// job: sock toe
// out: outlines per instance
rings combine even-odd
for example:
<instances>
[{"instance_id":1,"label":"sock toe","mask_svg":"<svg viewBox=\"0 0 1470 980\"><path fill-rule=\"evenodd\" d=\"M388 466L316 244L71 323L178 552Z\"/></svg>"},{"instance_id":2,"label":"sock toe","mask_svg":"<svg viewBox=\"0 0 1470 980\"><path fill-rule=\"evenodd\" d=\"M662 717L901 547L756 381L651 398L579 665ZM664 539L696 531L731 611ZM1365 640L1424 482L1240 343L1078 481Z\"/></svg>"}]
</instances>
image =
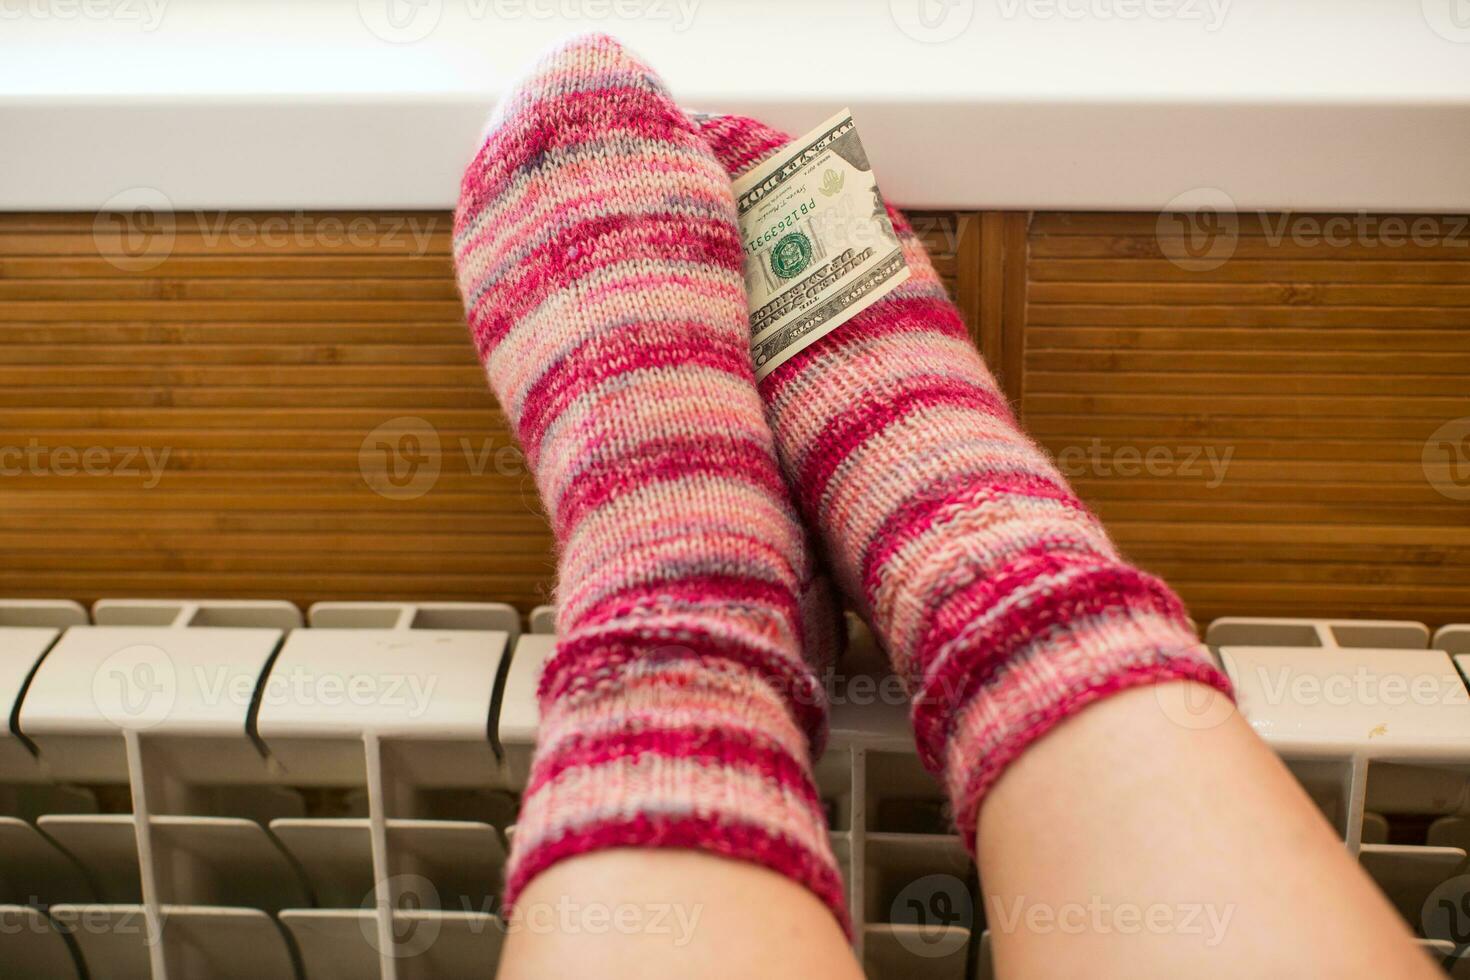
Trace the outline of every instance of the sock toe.
<instances>
[{"instance_id":1,"label":"sock toe","mask_svg":"<svg viewBox=\"0 0 1470 980\"><path fill-rule=\"evenodd\" d=\"M593 139L693 142L698 133L673 101L659 76L611 36L587 33L562 42L545 53L507 92L497 105L478 154L466 172L461 185L460 215L478 203L503 192L519 173L537 170L552 156Z\"/></svg>"},{"instance_id":2,"label":"sock toe","mask_svg":"<svg viewBox=\"0 0 1470 980\"><path fill-rule=\"evenodd\" d=\"M741 175L791 140L789 135L751 118L735 115L696 114L690 117L716 157L732 178Z\"/></svg>"}]
</instances>

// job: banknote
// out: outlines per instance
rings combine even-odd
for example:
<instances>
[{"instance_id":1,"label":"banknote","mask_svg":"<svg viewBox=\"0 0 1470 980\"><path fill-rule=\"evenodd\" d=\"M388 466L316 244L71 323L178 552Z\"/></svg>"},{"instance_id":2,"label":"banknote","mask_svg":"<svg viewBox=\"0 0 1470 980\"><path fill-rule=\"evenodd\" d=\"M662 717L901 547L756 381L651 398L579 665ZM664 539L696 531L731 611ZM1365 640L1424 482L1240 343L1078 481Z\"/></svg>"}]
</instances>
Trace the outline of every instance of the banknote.
<instances>
[{"instance_id":1,"label":"banknote","mask_svg":"<svg viewBox=\"0 0 1470 980\"><path fill-rule=\"evenodd\" d=\"M907 279L909 272L850 111L844 109L736 181L734 189L744 250L752 351L757 377L764 377L786 360L836 328Z\"/></svg>"}]
</instances>

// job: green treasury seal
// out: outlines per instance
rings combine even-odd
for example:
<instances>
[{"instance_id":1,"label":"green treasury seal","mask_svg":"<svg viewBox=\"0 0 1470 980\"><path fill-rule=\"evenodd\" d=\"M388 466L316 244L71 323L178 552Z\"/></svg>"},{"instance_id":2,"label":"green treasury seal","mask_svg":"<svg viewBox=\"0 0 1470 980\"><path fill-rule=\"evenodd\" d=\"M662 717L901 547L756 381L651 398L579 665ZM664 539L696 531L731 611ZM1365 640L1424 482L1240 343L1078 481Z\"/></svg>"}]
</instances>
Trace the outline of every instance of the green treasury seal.
<instances>
[{"instance_id":1,"label":"green treasury seal","mask_svg":"<svg viewBox=\"0 0 1470 980\"><path fill-rule=\"evenodd\" d=\"M804 233L797 231L786 235L778 241L771 251L771 264L773 272L782 279L789 279L795 277L808 267L812 259L812 250L810 241Z\"/></svg>"}]
</instances>

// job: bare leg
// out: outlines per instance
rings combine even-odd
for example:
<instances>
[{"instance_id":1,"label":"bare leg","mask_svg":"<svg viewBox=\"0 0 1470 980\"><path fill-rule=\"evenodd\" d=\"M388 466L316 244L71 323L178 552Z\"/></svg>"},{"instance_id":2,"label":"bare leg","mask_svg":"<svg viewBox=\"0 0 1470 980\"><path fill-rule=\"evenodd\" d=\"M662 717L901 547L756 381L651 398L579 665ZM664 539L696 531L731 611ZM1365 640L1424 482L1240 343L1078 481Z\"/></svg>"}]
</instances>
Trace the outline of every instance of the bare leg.
<instances>
[{"instance_id":1,"label":"bare leg","mask_svg":"<svg viewBox=\"0 0 1470 980\"><path fill-rule=\"evenodd\" d=\"M861 977L861 971L833 915L811 892L783 876L750 863L730 861L697 852L618 849L599 852L562 863L533 880L519 899L502 961L501 978L587 976L644 980L668 977L795 977L811 980Z\"/></svg>"},{"instance_id":2,"label":"bare leg","mask_svg":"<svg viewBox=\"0 0 1470 980\"><path fill-rule=\"evenodd\" d=\"M1361 871L1284 766L1236 712L1218 726L1194 730L1171 722L1159 699L1185 696L1183 683L1126 692L1078 714L1032 746L998 781L979 819L978 858L998 974L1006 978L1053 976L1240 976L1434 977L1430 958L1412 947L1409 930Z\"/></svg>"}]
</instances>

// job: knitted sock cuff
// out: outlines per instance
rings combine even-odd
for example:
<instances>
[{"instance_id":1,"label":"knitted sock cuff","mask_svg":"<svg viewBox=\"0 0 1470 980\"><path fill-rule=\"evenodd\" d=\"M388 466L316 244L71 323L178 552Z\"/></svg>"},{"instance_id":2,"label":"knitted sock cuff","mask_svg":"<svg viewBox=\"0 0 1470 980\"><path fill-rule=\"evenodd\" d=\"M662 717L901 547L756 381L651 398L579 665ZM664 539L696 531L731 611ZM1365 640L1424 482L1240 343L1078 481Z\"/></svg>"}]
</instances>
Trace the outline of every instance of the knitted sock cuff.
<instances>
[{"instance_id":1,"label":"knitted sock cuff","mask_svg":"<svg viewBox=\"0 0 1470 980\"><path fill-rule=\"evenodd\" d=\"M995 666L971 649L954 655L967 658L967 669L947 671L948 692L932 682L916 699L913 712L922 754L934 760L952 803L955 820L968 849L974 853L977 819L986 796L1008 767L1031 745L1084 708L1128 689L1176 681L1194 681L1233 698L1232 685L1187 624L1169 613L1125 605L1071 620L1037 634L1005 661Z\"/></svg>"},{"instance_id":2,"label":"knitted sock cuff","mask_svg":"<svg viewBox=\"0 0 1470 980\"><path fill-rule=\"evenodd\" d=\"M850 935L842 881L830 845L826 815L812 777L805 735L793 720L787 700L749 667L699 653L662 649L636 652L596 684L542 698L543 717L537 751L516 826L504 900L511 908L534 876L566 859L613 846L690 849L759 864L804 885L826 905Z\"/></svg>"}]
</instances>

